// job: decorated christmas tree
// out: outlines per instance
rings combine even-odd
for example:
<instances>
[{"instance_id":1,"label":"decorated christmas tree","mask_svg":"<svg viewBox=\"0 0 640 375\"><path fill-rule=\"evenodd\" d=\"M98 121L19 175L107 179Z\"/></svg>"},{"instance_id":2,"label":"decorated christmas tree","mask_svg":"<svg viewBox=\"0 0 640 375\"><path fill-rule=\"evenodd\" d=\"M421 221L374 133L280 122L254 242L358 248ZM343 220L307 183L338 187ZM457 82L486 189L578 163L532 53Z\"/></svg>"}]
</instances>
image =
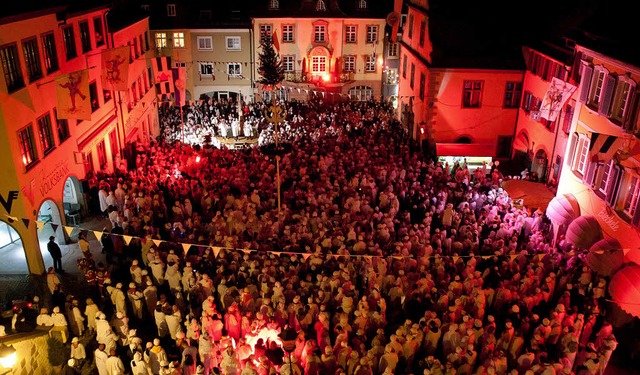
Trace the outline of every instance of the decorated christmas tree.
<instances>
[{"instance_id":1,"label":"decorated christmas tree","mask_svg":"<svg viewBox=\"0 0 640 375\"><path fill-rule=\"evenodd\" d=\"M270 36L262 39L260 46L261 50L259 54L259 71L261 78L257 81L263 85L265 90L272 90L278 86L284 79L284 69L279 56L274 47L273 38Z\"/></svg>"}]
</instances>

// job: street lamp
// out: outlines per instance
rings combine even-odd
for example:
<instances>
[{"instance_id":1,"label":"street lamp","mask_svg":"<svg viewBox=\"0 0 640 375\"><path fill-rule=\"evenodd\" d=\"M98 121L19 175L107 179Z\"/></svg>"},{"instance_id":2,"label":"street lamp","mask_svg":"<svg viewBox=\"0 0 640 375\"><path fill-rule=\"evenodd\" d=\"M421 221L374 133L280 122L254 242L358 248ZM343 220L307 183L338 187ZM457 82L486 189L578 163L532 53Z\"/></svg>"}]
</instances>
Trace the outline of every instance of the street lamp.
<instances>
[{"instance_id":1,"label":"street lamp","mask_svg":"<svg viewBox=\"0 0 640 375\"><path fill-rule=\"evenodd\" d=\"M281 338L283 350L288 353L289 360L290 374L294 374L293 370L291 358L291 353L295 350L296 346L296 340L298 336L298 332L294 329L290 327L287 327L279 334L280 340Z\"/></svg>"},{"instance_id":2,"label":"street lamp","mask_svg":"<svg viewBox=\"0 0 640 375\"><path fill-rule=\"evenodd\" d=\"M0 365L4 369L8 369L8 371L2 374L6 374L11 372L16 362L16 350L10 345L8 346L3 343L0 343Z\"/></svg>"}]
</instances>

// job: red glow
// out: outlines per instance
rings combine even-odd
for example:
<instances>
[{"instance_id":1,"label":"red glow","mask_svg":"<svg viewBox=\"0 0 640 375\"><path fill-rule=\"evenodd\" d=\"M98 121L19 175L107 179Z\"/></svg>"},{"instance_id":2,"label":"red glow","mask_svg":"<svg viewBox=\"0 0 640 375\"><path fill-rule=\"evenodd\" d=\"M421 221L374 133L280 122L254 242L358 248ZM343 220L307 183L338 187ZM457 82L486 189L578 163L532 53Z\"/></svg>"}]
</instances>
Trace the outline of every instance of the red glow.
<instances>
[{"instance_id":1,"label":"red glow","mask_svg":"<svg viewBox=\"0 0 640 375\"><path fill-rule=\"evenodd\" d=\"M328 82L330 81L331 77L330 75L326 74L325 73L322 77L323 81Z\"/></svg>"}]
</instances>

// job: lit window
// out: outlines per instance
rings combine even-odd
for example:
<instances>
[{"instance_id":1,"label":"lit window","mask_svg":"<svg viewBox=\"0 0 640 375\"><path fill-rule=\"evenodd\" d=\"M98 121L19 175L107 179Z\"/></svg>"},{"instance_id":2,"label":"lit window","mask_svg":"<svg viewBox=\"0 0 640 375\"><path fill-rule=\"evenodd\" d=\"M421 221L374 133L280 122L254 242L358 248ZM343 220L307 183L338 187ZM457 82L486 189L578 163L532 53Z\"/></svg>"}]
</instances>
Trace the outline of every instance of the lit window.
<instances>
[{"instance_id":1,"label":"lit window","mask_svg":"<svg viewBox=\"0 0 640 375\"><path fill-rule=\"evenodd\" d=\"M174 40L173 43L174 48L184 48L185 44L185 40L184 33L182 32L174 32L173 35Z\"/></svg>"},{"instance_id":2,"label":"lit window","mask_svg":"<svg viewBox=\"0 0 640 375\"><path fill-rule=\"evenodd\" d=\"M84 21L79 23L79 25L81 41L82 52L85 53L89 52L91 49L91 38L89 28L89 23L86 21Z\"/></svg>"},{"instance_id":3,"label":"lit window","mask_svg":"<svg viewBox=\"0 0 640 375\"><path fill-rule=\"evenodd\" d=\"M464 81L463 98L463 108L479 108L481 105L481 99L483 87L483 81L474 81L467 80Z\"/></svg>"},{"instance_id":4,"label":"lit window","mask_svg":"<svg viewBox=\"0 0 640 375\"><path fill-rule=\"evenodd\" d=\"M157 48L166 48L167 46L167 34L165 33L155 33L155 37L156 45Z\"/></svg>"},{"instance_id":5,"label":"lit window","mask_svg":"<svg viewBox=\"0 0 640 375\"><path fill-rule=\"evenodd\" d=\"M365 101L370 100L373 96L373 90L371 87L367 86L356 86L352 88L351 88L348 93L351 99L357 101Z\"/></svg>"},{"instance_id":6,"label":"lit window","mask_svg":"<svg viewBox=\"0 0 640 375\"><path fill-rule=\"evenodd\" d=\"M615 86L615 90L611 107L611 119L620 124L624 123L632 108L630 101L631 101L631 97L636 87L635 82L627 77L623 76L618 78Z\"/></svg>"},{"instance_id":7,"label":"lit window","mask_svg":"<svg viewBox=\"0 0 640 375\"><path fill-rule=\"evenodd\" d=\"M325 73L326 71L326 57L324 56L313 56L312 59L312 73Z\"/></svg>"},{"instance_id":8,"label":"lit window","mask_svg":"<svg viewBox=\"0 0 640 375\"><path fill-rule=\"evenodd\" d=\"M214 65L211 63L200 63L200 74L204 76L213 76L214 74Z\"/></svg>"},{"instance_id":9,"label":"lit window","mask_svg":"<svg viewBox=\"0 0 640 375\"><path fill-rule=\"evenodd\" d=\"M43 46L44 58L45 67L47 74L57 71L59 67L57 52L54 35L53 33L49 33L42 35L42 42Z\"/></svg>"},{"instance_id":10,"label":"lit window","mask_svg":"<svg viewBox=\"0 0 640 375\"><path fill-rule=\"evenodd\" d=\"M322 0L318 0L316 6L316 11L326 11L326 6L324 1Z\"/></svg>"},{"instance_id":11,"label":"lit window","mask_svg":"<svg viewBox=\"0 0 640 375\"><path fill-rule=\"evenodd\" d=\"M638 206L640 195L640 178L634 175L632 175L625 193L623 210L631 219L635 216Z\"/></svg>"},{"instance_id":12,"label":"lit window","mask_svg":"<svg viewBox=\"0 0 640 375\"><path fill-rule=\"evenodd\" d=\"M210 36L198 36L197 38L198 50L213 50L212 45L212 37Z\"/></svg>"},{"instance_id":13,"label":"lit window","mask_svg":"<svg viewBox=\"0 0 640 375\"><path fill-rule=\"evenodd\" d=\"M388 56L391 57L398 57L399 44L397 43L389 43L388 48Z\"/></svg>"},{"instance_id":14,"label":"lit window","mask_svg":"<svg viewBox=\"0 0 640 375\"><path fill-rule=\"evenodd\" d=\"M60 144L67 139L70 138L70 133L69 129L68 120L66 119L58 119L57 112L57 111L54 107L54 115L56 119L56 123L58 136Z\"/></svg>"},{"instance_id":15,"label":"lit window","mask_svg":"<svg viewBox=\"0 0 640 375\"><path fill-rule=\"evenodd\" d=\"M241 40L240 36L233 36L229 37L226 37L226 49L232 51L237 51L241 50Z\"/></svg>"},{"instance_id":16,"label":"lit window","mask_svg":"<svg viewBox=\"0 0 640 375\"><path fill-rule=\"evenodd\" d=\"M279 1L277 0L270 0L269 5L269 9L274 10L280 9L279 8Z\"/></svg>"},{"instance_id":17,"label":"lit window","mask_svg":"<svg viewBox=\"0 0 640 375\"><path fill-rule=\"evenodd\" d=\"M104 32L102 18L98 17L97 17L93 19L95 38L96 45L97 47L105 45Z\"/></svg>"},{"instance_id":18,"label":"lit window","mask_svg":"<svg viewBox=\"0 0 640 375\"><path fill-rule=\"evenodd\" d=\"M76 57L77 55L73 25L72 27L71 25L63 28L63 37L65 48L66 56L67 60L69 60Z\"/></svg>"},{"instance_id":19,"label":"lit window","mask_svg":"<svg viewBox=\"0 0 640 375\"><path fill-rule=\"evenodd\" d=\"M18 131L18 135L20 148L21 151L22 161L26 168L28 169L35 164L34 163L38 161L38 158L35 147L32 125L31 124L26 127Z\"/></svg>"},{"instance_id":20,"label":"lit window","mask_svg":"<svg viewBox=\"0 0 640 375\"><path fill-rule=\"evenodd\" d=\"M366 9L367 7L367 1L365 0L359 0L358 5L359 9Z\"/></svg>"}]
</instances>

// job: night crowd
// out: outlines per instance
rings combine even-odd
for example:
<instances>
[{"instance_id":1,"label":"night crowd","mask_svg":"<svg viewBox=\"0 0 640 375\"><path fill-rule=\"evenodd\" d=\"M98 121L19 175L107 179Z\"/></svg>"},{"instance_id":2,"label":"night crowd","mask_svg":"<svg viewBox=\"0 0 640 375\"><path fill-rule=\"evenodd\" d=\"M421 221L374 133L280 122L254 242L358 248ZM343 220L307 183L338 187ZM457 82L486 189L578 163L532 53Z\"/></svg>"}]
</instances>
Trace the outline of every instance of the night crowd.
<instances>
[{"instance_id":1,"label":"night crowd","mask_svg":"<svg viewBox=\"0 0 640 375\"><path fill-rule=\"evenodd\" d=\"M290 146L280 157L281 206L278 210L275 155L255 146L233 151L204 143L190 144L178 142L182 116L188 119L184 131L200 140L206 134L220 135L217 120L249 122L264 144L272 143L275 133L264 117L264 103L254 103L239 109L232 103L215 101L185 106L182 114L174 107L160 107L162 136L138 148L134 169L125 167L91 177L92 194L96 207L111 223L101 238L102 249L91 249L79 239L85 257L78 261L93 295L75 296L61 288L55 269L48 274L54 305L43 307L37 324L51 325L70 349L69 371L91 368L98 375L284 374L324 375L457 374L603 374L617 343L606 317L606 279L589 270L579 251L561 240L553 246L551 225L538 207L516 207L501 186L502 176L498 168L483 167L471 170L462 162L449 166L426 158L417 143L411 140L387 104L373 101L332 103L285 101L287 120L280 126L279 141ZM290 352L280 336L292 333L295 344ZM107 264L94 262L92 252L104 251Z\"/></svg>"}]
</instances>

